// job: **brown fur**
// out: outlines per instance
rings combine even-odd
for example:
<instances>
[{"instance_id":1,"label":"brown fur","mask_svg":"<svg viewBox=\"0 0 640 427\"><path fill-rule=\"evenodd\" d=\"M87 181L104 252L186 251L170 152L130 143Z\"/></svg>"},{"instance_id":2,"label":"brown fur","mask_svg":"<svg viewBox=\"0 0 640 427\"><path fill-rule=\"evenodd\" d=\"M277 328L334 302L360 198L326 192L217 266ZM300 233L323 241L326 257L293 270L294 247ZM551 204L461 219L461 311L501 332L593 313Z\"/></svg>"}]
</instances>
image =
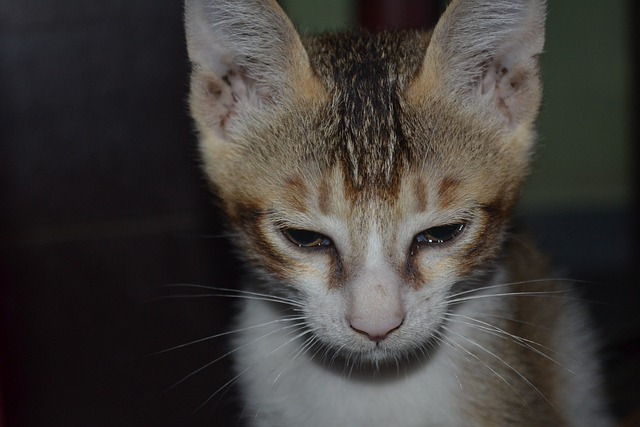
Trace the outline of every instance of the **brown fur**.
<instances>
[{"instance_id":1,"label":"brown fur","mask_svg":"<svg viewBox=\"0 0 640 427\"><path fill-rule=\"evenodd\" d=\"M291 206L297 211L301 213L308 213L308 192L307 187L303 180L299 175L294 177L290 177L286 182L285 188L287 199Z\"/></svg>"},{"instance_id":2,"label":"brown fur","mask_svg":"<svg viewBox=\"0 0 640 427\"><path fill-rule=\"evenodd\" d=\"M429 201L427 188L424 182L418 179L417 179L413 185L415 190L415 198L416 204L415 208L417 212L425 212L428 208L428 201Z\"/></svg>"},{"instance_id":3,"label":"brown fur","mask_svg":"<svg viewBox=\"0 0 640 427\"><path fill-rule=\"evenodd\" d=\"M455 201L457 196L457 188L461 186L460 182L456 179L452 178L444 178L438 187L439 207L444 210L451 208Z\"/></svg>"},{"instance_id":4,"label":"brown fur","mask_svg":"<svg viewBox=\"0 0 640 427\"><path fill-rule=\"evenodd\" d=\"M225 210L239 249L258 276L254 283L273 288L273 292L301 296L306 326L331 354L352 351L379 369L378 362L403 361L423 348L449 320L442 310L456 290L489 284L499 276L508 292L547 292L567 289L554 282L529 282L548 274L544 260L510 236L510 217L527 173L535 139L534 125L542 94L537 60L543 46L545 5L543 0L454 0L433 31L390 32L375 34L360 31L301 38L274 0L187 0L187 38L193 66L190 105L199 133L204 169ZM452 352L452 362L459 371L460 390L453 391L458 411L468 426L566 425L562 409L569 399L561 391L568 378L560 365L526 346L530 341L544 353L558 345L556 328L571 336L583 325L556 325L579 312L566 299L508 296L478 313L477 321L499 328L514 339L477 330L469 332L479 346L465 343L461 357ZM296 246L285 235L289 229L310 231L326 236L330 244L309 248ZM458 236L438 244L420 239L426 229L456 224L465 226ZM297 396L297 387L273 405ZM258 401L276 388L253 395ZM301 347L300 360L312 348ZM372 329L371 335L354 323ZM286 404L273 412L289 410Z\"/></svg>"},{"instance_id":5,"label":"brown fur","mask_svg":"<svg viewBox=\"0 0 640 427\"><path fill-rule=\"evenodd\" d=\"M565 426L568 420L562 418L560 408L562 397L557 394L561 380L558 370L566 369L559 366L564 360L562 355L548 351L554 347L549 331L554 329L558 313L571 303L565 295L554 293L563 290L569 293L569 287L558 283L542 281L534 286L528 284L516 285L509 291L526 293L524 295L510 297L509 311L501 314L505 317L497 322L495 318L480 319L518 337L524 337L527 341L522 345L501 337L489 336L479 344L489 347L496 354L500 355L501 361L479 350L473 353L489 367L478 370L477 366L468 366L468 370L460 376L463 386L479 396L490 391L500 390L501 400L470 399L470 405L463 408L469 420L481 420L480 425L539 426ZM546 275L548 268L547 262L533 249L527 239L519 236L518 240L511 240L508 262L512 282L522 282ZM519 381L524 387L515 387L501 379L513 377L517 369ZM542 297L542 292L552 292L558 297L552 301ZM541 353L534 352L526 346L530 344Z\"/></svg>"}]
</instances>

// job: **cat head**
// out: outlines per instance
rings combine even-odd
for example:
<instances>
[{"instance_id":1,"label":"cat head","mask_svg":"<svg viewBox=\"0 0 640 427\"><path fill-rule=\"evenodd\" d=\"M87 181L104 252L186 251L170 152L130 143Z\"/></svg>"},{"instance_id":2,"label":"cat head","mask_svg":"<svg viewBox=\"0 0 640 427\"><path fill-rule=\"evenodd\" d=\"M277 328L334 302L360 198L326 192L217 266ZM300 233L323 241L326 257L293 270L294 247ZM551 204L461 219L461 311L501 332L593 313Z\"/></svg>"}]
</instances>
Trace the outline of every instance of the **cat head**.
<instances>
[{"instance_id":1,"label":"cat head","mask_svg":"<svg viewBox=\"0 0 640 427\"><path fill-rule=\"evenodd\" d=\"M369 358L382 358L413 346L417 336L428 339L442 321L451 289L492 269L504 243L510 215L526 173L535 137L533 127L541 99L538 59L543 47L545 6L542 0L499 1L489 0L454 0L433 31L374 34L359 32L302 39L274 0L186 0L187 41L192 70L190 106L199 132L201 153L206 174L219 197L243 256L277 292L288 291L305 301L307 324L322 341Z\"/></svg>"}]
</instances>

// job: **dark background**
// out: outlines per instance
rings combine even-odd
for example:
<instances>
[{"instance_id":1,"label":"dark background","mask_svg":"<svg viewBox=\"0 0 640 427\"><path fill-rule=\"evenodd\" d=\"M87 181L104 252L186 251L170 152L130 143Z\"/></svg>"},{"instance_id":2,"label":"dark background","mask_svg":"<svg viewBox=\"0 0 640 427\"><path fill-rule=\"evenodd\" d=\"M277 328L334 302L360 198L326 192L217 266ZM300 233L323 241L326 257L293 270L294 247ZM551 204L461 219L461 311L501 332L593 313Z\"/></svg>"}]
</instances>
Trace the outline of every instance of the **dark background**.
<instances>
[{"instance_id":1,"label":"dark background","mask_svg":"<svg viewBox=\"0 0 640 427\"><path fill-rule=\"evenodd\" d=\"M162 391L218 353L222 341L154 357L143 355L213 333L225 327L227 304L209 300L144 302L162 293L153 289L164 284L193 283L229 287L228 277L234 275L234 261L223 241L211 197L198 169L197 153L187 107L188 70L183 35L181 2L72 0L62 1L18 1L3 3L0 12L0 210L1 348L1 380L6 426L83 426L196 425L217 419L226 412L209 406L194 415L189 414L220 385L219 370L229 369L223 362L167 393Z\"/></svg>"},{"instance_id":2,"label":"dark background","mask_svg":"<svg viewBox=\"0 0 640 427\"><path fill-rule=\"evenodd\" d=\"M188 294L188 290L158 288L167 284L200 284L232 288L240 270L228 248L212 199L199 172L195 142L186 106L188 69L182 31L182 4L177 1L130 0L0 1L0 403L0 425L11 426L157 426L236 425L231 392L218 402L217 396L192 415L193 411L230 378L228 363L219 362L165 392L168 387L226 351L224 340L212 340L159 355L148 354L225 330L232 304L220 299L153 299L168 294ZM572 276L596 283L584 288L593 305L597 324L605 337L608 383L617 414L627 416L637 407L640 353L637 305L638 239L637 210L631 205L624 209L575 211L524 218L559 265Z\"/></svg>"}]
</instances>

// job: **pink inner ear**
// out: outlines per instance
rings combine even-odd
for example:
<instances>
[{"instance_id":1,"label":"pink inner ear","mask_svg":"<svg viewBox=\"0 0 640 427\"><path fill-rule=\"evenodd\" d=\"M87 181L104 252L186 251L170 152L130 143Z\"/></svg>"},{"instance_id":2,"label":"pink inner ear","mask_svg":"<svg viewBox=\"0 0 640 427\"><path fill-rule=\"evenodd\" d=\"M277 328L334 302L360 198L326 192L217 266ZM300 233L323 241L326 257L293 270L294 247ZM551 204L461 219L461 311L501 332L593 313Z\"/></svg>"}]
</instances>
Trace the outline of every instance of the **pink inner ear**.
<instances>
[{"instance_id":1,"label":"pink inner ear","mask_svg":"<svg viewBox=\"0 0 640 427\"><path fill-rule=\"evenodd\" d=\"M208 111L208 120L216 131L222 136L226 133L229 123L238 112L241 107L239 104L249 101L251 90L250 86L251 80L245 76L242 70L237 68L228 68L222 78L218 78L213 76L204 76L202 81L204 90L201 92L204 97L202 100Z\"/></svg>"},{"instance_id":2,"label":"pink inner ear","mask_svg":"<svg viewBox=\"0 0 640 427\"><path fill-rule=\"evenodd\" d=\"M508 69L507 67L496 61L489 66L486 71L482 81L481 94L492 96L497 108L509 125L515 125L516 118L518 111L517 98L515 97L518 87L518 82L514 75L513 71Z\"/></svg>"},{"instance_id":3,"label":"pink inner ear","mask_svg":"<svg viewBox=\"0 0 640 427\"><path fill-rule=\"evenodd\" d=\"M217 132L222 135L229 119L235 112L236 97L231 86L225 77L223 80L213 76L202 76L200 90L192 92L192 96L197 97L199 103L195 104L204 107L202 112L206 114L206 122Z\"/></svg>"},{"instance_id":4,"label":"pink inner ear","mask_svg":"<svg viewBox=\"0 0 640 427\"><path fill-rule=\"evenodd\" d=\"M482 85L481 92L483 95L491 92L495 89L497 80L497 67L492 63L487 69L483 77L482 81Z\"/></svg>"},{"instance_id":5,"label":"pink inner ear","mask_svg":"<svg viewBox=\"0 0 640 427\"><path fill-rule=\"evenodd\" d=\"M241 99L247 99L249 95L249 79L245 75L244 70L235 67L229 69L223 78L224 81L230 86L231 90L231 94L233 97L233 102L236 102Z\"/></svg>"}]
</instances>

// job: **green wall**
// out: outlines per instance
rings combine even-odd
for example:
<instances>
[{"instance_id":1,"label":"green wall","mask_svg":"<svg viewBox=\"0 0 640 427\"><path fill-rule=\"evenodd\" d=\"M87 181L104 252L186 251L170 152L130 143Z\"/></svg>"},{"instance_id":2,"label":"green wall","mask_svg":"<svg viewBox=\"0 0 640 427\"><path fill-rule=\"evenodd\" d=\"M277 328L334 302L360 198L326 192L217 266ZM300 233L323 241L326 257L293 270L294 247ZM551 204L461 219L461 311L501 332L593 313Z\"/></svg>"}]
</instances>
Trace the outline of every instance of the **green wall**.
<instances>
[{"instance_id":1,"label":"green wall","mask_svg":"<svg viewBox=\"0 0 640 427\"><path fill-rule=\"evenodd\" d=\"M590 209L615 209L628 206L632 195L631 172L631 115L629 110L631 93L630 32L630 0L610 0L606 1L586 0L549 0L548 7L547 38L545 52L542 58L543 75L545 82L545 95L539 122L539 143L533 174L526 188L521 207L528 212ZM282 4L299 28L311 32L348 27L353 22L355 0L283 0Z\"/></svg>"},{"instance_id":2,"label":"green wall","mask_svg":"<svg viewBox=\"0 0 640 427\"><path fill-rule=\"evenodd\" d=\"M350 27L355 20L355 0L280 0L279 2L294 22L297 28L308 33L314 33L324 31L338 30Z\"/></svg>"},{"instance_id":3,"label":"green wall","mask_svg":"<svg viewBox=\"0 0 640 427\"><path fill-rule=\"evenodd\" d=\"M619 0L598 1L554 0L549 2L546 46L542 61L545 95L539 122L540 139L537 162L523 201L524 207L529 210L605 207L620 207L629 204L632 193L631 182L631 127L630 98L631 94L630 29L630 2Z\"/></svg>"}]
</instances>

